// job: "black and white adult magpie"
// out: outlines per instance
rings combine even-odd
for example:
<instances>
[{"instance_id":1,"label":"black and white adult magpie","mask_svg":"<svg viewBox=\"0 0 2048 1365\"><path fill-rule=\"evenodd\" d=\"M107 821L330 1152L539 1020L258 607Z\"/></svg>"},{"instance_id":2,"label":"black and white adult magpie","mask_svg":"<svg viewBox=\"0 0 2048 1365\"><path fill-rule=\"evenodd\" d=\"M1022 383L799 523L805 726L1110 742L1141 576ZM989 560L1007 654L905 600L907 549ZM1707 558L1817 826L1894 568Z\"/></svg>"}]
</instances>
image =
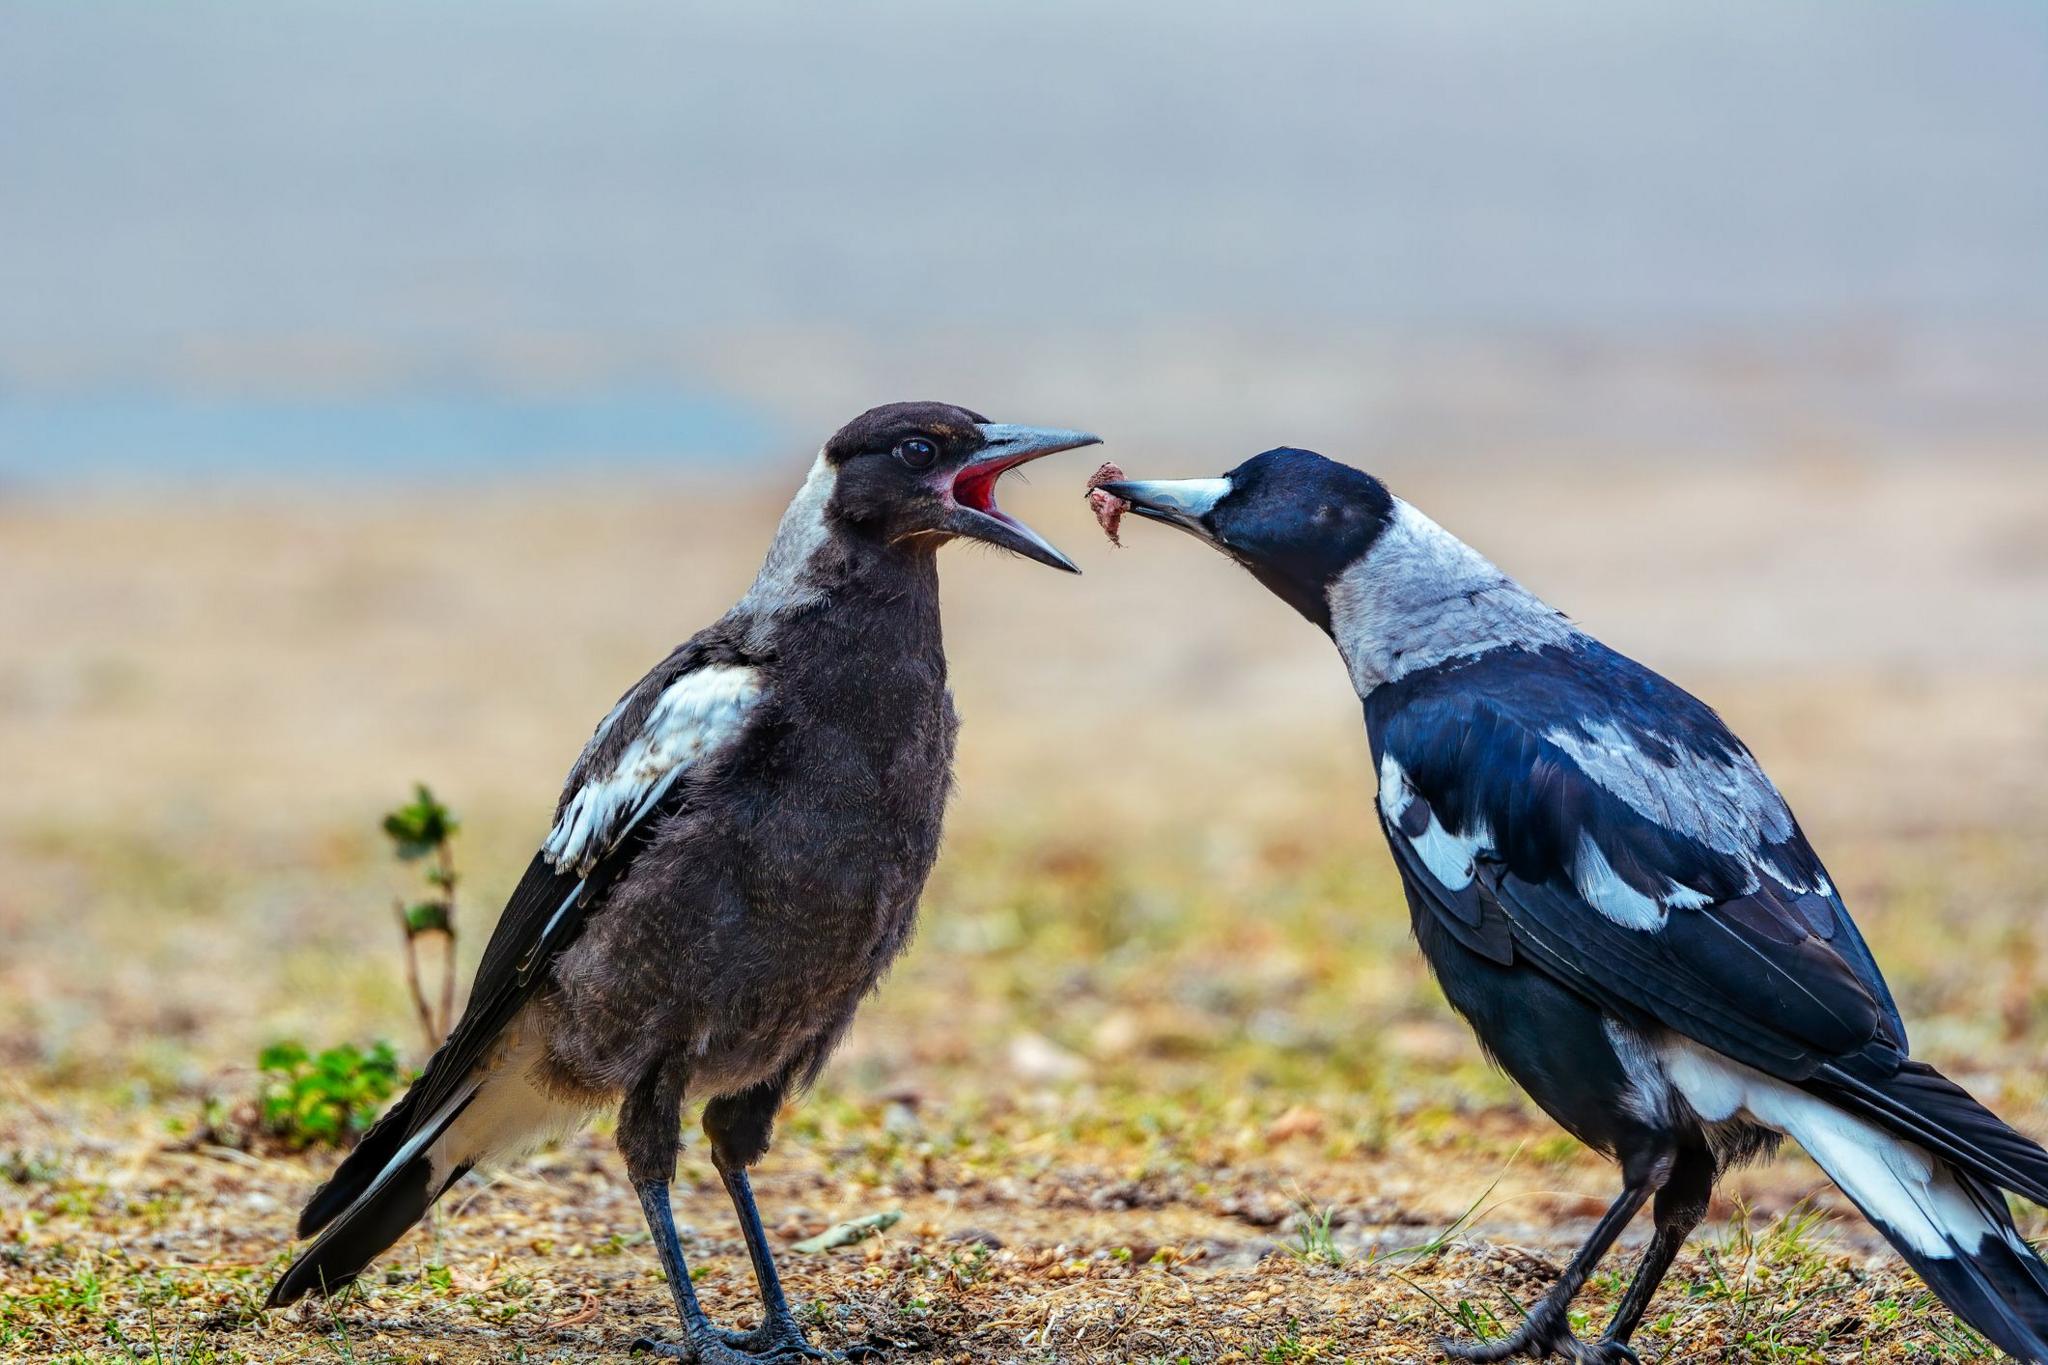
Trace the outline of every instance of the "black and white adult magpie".
<instances>
[{"instance_id":1,"label":"black and white adult magpie","mask_svg":"<svg viewBox=\"0 0 2048 1365\"><path fill-rule=\"evenodd\" d=\"M1097 442L1087 433L996 424L954 405L907 403L871 409L829 439L781 521L758 577L736 607L673 651L611 708L571 769L549 831L490 937L463 1016L419 1078L305 1206L298 1233L318 1236L270 1291L273 1306L349 1284L472 1166L518 1154L617 1104L618 1140L686 1335L680 1344L644 1343L666 1355L707 1364L817 1356L786 1305L746 1173L766 1150L783 1097L811 1082L908 936L917 902L938 850L957 727L941 633L935 550L951 539L974 539L1071 572L1072 562L995 502L996 480L1027 460ZM745 1335L715 1329L698 1304L674 1226L669 1197L684 1099L705 1099L702 1124L744 1234L762 1299L762 1323Z\"/></svg>"},{"instance_id":2,"label":"black and white adult magpie","mask_svg":"<svg viewBox=\"0 0 2048 1365\"><path fill-rule=\"evenodd\" d=\"M1909 1052L1906 1030L1869 950L1783 799L1750 753L1707 706L1656 673L1596 641L1372 477L1304 450L1261 453L1220 478L1104 484L1138 515L1189 531L1235 560L1336 642L1360 699L1379 782L1378 813L1405 887L1415 934L1451 1004L1470 1022L1485 1049L1562 1127L1619 1162L1625 1187L1557 1283L1510 1338L1446 1349L1470 1361L1559 1354L1585 1361L1634 1360L1627 1343L1724 1168L1770 1151L1785 1133L1796 1139L1956 1313L2014 1357L2048 1362L2048 1269L2016 1231L2002 1191L2048 1203L2048 1154ZM1601 1340L1582 1345L1568 1331L1568 1305L1618 1234L1648 1201L1656 1229L1631 1286Z\"/></svg>"}]
</instances>

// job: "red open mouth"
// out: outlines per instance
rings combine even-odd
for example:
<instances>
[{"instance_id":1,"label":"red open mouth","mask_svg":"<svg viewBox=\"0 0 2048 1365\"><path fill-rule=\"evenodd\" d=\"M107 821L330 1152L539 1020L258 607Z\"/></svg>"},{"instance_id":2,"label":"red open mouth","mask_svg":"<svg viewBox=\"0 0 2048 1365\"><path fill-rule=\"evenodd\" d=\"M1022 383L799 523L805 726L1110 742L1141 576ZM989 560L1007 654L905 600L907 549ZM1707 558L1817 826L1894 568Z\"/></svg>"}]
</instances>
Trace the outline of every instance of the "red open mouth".
<instances>
[{"instance_id":1,"label":"red open mouth","mask_svg":"<svg viewBox=\"0 0 2048 1365\"><path fill-rule=\"evenodd\" d=\"M1080 572L1071 560L1023 523L1000 509L995 491L1002 476L1017 466L1047 455L1100 442L1092 433L997 424L978 424L982 447L970 456L942 488L952 505L946 528L951 534L977 540L1069 572Z\"/></svg>"},{"instance_id":2,"label":"red open mouth","mask_svg":"<svg viewBox=\"0 0 2048 1365\"><path fill-rule=\"evenodd\" d=\"M1006 460L978 462L968 465L959 472L952 485L952 496L957 505L1014 525L1015 521L996 504L996 484L1003 474L1045 452L1028 452Z\"/></svg>"}]
</instances>

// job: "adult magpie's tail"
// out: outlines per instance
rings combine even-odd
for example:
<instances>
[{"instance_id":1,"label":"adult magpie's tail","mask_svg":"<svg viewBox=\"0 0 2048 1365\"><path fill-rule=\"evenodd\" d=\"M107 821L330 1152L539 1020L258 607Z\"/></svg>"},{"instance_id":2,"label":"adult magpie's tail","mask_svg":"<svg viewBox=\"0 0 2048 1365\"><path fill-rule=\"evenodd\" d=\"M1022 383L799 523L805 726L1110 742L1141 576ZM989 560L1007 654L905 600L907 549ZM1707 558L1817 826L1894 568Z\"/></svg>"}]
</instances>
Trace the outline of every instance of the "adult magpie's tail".
<instances>
[{"instance_id":1,"label":"adult magpie's tail","mask_svg":"<svg viewBox=\"0 0 2048 1365\"><path fill-rule=\"evenodd\" d=\"M539 1087L533 1079L536 1046L513 1030L492 1059L452 1086L432 1085L434 1061L408 1094L370 1131L308 1203L299 1220L300 1235L320 1234L273 1286L267 1303L281 1307L309 1293L329 1295L356 1279L371 1262L421 1220L439 1197L476 1164L510 1158L574 1127L588 1111ZM432 1112L421 1113L418 1096L446 1092Z\"/></svg>"},{"instance_id":2,"label":"adult magpie's tail","mask_svg":"<svg viewBox=\"0 0 2048 1365\"><path fill-rule=\"evenodd\" d=\"M2012 1129L1932 1068L1912 1063L1886 1080L1857 1080L1846 1094L1828 1083L1781 1113L1785 1127L1954 1312L1996 1345L2019 1360L2048 1365L2048 1267L2017 1231L2001 1190L2008 1189L2037 1200L2048 1194L2048 1152Z\"/></svg>"},{"instance_id":3,"label":"adult magpie's tail","mask_svg":"<svg viewBox=\"0 0 2048 1365\"><path fill-rule=\"evenodd\" d=\"M1943 1301L1993 1343L2021 1361L2048 1362L2048 1267L2018 1233L2000 1191L1950 1167L1957 1188L1970 1207L1953 1219L1959 1230L1949 1233L1952 1254L1946 1256L1915 1253L1887 1229L1892 1241ZM1969 1247L1972 1222L1977 1225L1974 1248Z\"/></svg>"}]
</instances>

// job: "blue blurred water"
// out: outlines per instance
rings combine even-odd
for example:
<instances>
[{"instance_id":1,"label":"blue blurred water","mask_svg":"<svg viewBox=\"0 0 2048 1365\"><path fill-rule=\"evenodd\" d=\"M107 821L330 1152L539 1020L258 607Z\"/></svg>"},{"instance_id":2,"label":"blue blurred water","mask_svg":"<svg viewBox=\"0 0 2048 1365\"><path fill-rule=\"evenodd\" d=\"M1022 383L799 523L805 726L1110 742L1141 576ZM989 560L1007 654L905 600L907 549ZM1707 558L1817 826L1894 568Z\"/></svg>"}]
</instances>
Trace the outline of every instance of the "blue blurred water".
<instances>
[{"instance_id":1,"label":"blue blurred water","mask_svg":"<svg viewBox=\"0 0 2048 1365\"><path fill-rule=\"evenodd\" d=\"M651 390L550 398L479 390L338 398L218 397L133 389L73 394L0 394L0 482L18 485L176 483L189 486L240 483L250 479L421 478L556 476L583 466L739 462L771 449L777 432L768 417L736 401Z\"/></svg>"}]
</instances>

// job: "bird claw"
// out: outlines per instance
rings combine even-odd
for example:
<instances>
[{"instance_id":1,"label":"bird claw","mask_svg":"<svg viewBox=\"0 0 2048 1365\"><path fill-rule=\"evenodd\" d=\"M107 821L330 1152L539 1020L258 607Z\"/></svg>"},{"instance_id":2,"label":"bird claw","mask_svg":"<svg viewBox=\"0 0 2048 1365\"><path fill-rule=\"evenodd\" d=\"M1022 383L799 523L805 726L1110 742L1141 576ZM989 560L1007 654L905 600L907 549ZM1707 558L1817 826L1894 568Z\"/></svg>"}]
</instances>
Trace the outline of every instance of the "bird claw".
<instances>
[{"instance_id":1,"label":"bird claw","mask_svg":"<svg viewBox=\"0 0 2048 1365\"><path fill-rule=\"evenodd\" d=\"M635 1353L646 1353L683 1362L687 1365L758 1365L759 1358L734 1350L713 1335L680 1343L670 1342L648 1337L637 1338L630 1349Z\"/></svg>"},{"instance_id":2,"label":"bird claw","mask_svg":"<svg viewBox=\"0 0 2048 1365\"><path fill-rule=\"evenodd\" d=\"M883 1352L871 1345L856 1345L843 1352L826 1350L810 1343L799 1326L793 1319L766 1323L747 1331L715 1329L720 1342L761 1365L797 1365L801 1362L854 1362L878 1359Z\"/></svg>"},{"instance_id":3,"label":"bird claw","mask_svg":"<svg viewBox=\"0 0 2048 1365\"><path fill-rule=\"evenodd\" d=\"M1613 1338L1604 1337L1588 1345L1573 1341L1570 1356L1575 1365L1641 1365L1640 1358L1626 1342Z\"/></svg>"},{"instance_id":4,"label":"bird claw","mask_svg":"<svg viewBox=\"0 0 2048 1365\"><path fill-rule=\"evenodd\" d=\"M1446 1338L1438 1339L1437 1346L1448 1356L1471 1365L1493 1365L1521 1356L1534 1360L1542 1360L1554 1354L1588 1365L1609 1359L1598 1351L1611 1343L1604 1339L1591 1348L1580 1342L1571 1333L1561 1312L1553 1318L1541 1313L1528 1319L1511 1335L1486 1342L1464 1342ZM1633 1353L1623 1344L1621 1348L1633 1360Z\"/></svg>"}]
</instances>

